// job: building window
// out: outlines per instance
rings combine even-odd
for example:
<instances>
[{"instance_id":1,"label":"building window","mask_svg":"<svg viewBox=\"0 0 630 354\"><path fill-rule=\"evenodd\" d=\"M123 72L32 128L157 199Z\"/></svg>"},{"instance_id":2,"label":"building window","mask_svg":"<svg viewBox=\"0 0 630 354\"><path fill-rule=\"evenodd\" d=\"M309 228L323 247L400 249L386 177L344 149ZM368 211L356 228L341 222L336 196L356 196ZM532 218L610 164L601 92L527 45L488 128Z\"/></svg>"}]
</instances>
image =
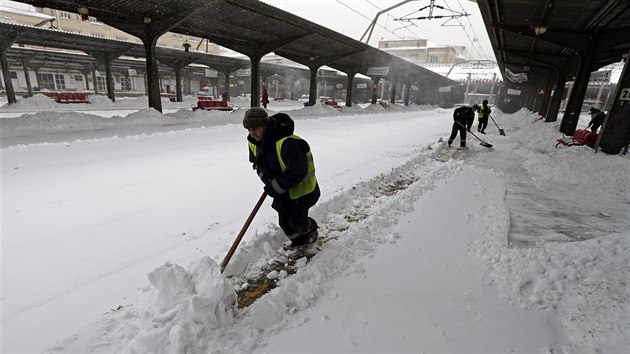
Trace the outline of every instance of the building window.
<instances>
[{"instance_id":1,"label":"building window","mask_svg":"<svg viewBox=\"0 0 630 354\"><path fill-rule=\"evenodd\" d=\"M430 58L429 59L431 64L437 64L439 62L439 58L435 56L430 56Z\"/></svg>"},{"instance_id":2,"label":"building window","mask_svg":"<svg viewBox=\"0 0 630 354\"><path fill-rule=\"evenodd\" d=\"M63 11L59 11L59 16L62 18L72 20L74 16L74 14L67 12Z\"/></svg>"},{"instance_id":3,"label":"building window","mask_svg":"<svg viewBox=\"0 0 630 354\"><path fill-rule=\"evenodd\" d=\"M83 76L81 75L74 75L74 81L77 82L82 82L83 80Z\"/></svg>"},{"instance_id":4,"label":"building window","mask_svg":"<svg viewBox=\"0 0 630 354\"><path fill-rule=\"evenodd\" d=\"M98 21L96 17L89 16L88 20L90 21L88 22L97 23Z\"/></svg>"},{"instance_id":5,"label":"building window","mask_svg":"<svg viewBox=\"0 0 630 354\"><path fill-rule=\"evenodd\" d=\"M55 79L53 75L54 74L42 73L38 75L38 80L40 89L44 89L55 90Z\"/></svg>"},{"instance_id":6,"label":"building window","mask_svg":"<svg viewBox=\"0 0 630 354\"><path fill-rule=\"evenodd\" d=\"M11 79L16 79L18 78L17 74L18 73L14 71L10 71L9 75Z\"/></svg>"},{"instance_id":7,"label":"building window","mask_svg":"<svg viewBox=\"0 0 630 354\"><path fill-rule=\"evenodd\" d=\"M131 79L127 77L118 77L118 80L120 84L122 92L123 91L132 91Z\"/></svg>"},{"instance_id":8,"label":"building window","mask_svg":"<svg viewBox=\"0 0 630 354\"><path fill-rule=\"evenodd\" d=\"M96 77L97 81L97 87L100 92L104 92L107 91L106 80L106 78L102 76L98 76Z\"/></svg>"},{"instance_id":9,"label":"building window","mask_svg":"<svg viewBox=\"0 0 630 354\"><path fill-rule=\"evenodd\" d=\"M56 89L61 90L65 90L66 88L65 82L65 78L63 74L54 74L54 78L56 87Z\"/></svg>"}]
</instances>

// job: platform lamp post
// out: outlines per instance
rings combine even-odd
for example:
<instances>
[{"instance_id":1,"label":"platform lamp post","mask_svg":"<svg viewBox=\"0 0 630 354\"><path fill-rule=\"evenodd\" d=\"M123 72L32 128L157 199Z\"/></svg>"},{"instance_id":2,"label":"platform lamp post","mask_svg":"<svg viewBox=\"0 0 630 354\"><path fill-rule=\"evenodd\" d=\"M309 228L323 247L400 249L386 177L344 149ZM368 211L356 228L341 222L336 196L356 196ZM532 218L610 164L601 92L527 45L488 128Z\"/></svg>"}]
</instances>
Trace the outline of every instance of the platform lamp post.
<instances>
[{"instance_id":1,"label":"platform lamp post","mask_svg":"<svg viewBox=\"0 0 630 354\"><path fill-rule=\"evenodd\" d=\"M535 32L536 37L540 37L541 35L545 34L549 27L547 26L533 26L534 34Z\"/></svg>"},{"instance_id":2,"label":"platform lamp post","mask_svg":"<svg viewBox=\"0 0 630 354\"><path fill-rule=\"evenodd\" d=\"M77 8L78 13L80 14L81 18L82 21L86 21L89 20L89 10L87 6L82 5Z\"/></svg>"}]
</instances>

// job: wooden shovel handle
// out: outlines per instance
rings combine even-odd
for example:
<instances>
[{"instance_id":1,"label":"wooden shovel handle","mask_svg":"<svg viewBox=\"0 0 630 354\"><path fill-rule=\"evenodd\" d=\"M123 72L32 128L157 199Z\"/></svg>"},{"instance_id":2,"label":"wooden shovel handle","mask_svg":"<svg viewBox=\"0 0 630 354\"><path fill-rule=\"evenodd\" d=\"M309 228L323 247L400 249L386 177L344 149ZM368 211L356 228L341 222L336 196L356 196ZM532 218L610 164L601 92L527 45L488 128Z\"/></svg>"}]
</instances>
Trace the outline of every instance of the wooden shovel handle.
<instances>
[{"instance_id":1,"label":"wooden shovel handle","mask_svg":"<svg viewBox=\"0 0 630 354\"><path fill-rule=\"evenodd\" d=\"M261 206L267 195L267 193L263 192L257 203L247 219L245 223L241 229L237 237L233 243L228 253L224 259L221 264L221 272L222 274L230 260L247 230L254 218Z\"/></svg>"}]
</instances>

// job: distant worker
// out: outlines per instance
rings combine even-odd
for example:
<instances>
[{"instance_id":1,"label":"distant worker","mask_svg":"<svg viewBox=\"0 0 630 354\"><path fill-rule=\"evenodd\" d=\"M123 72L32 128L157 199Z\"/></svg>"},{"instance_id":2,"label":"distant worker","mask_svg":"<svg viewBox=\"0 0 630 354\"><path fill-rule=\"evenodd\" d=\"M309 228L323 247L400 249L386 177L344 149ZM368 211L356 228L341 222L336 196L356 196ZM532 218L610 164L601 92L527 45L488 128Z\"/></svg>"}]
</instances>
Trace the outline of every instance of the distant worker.
<instances>
[{"instance_id":1,"label":"distant worker","mask_svg":"<svg viewBox=\"0 0 630 354\"><path fill-rule=\"evenodd\" d=\"M491 110L489 106L488 105L488 101L484 99L481 106L479 106L478 113L478 122L479 120L478 132L485 134L485 128L487 127L488 123L488 118L491 112Z\"/></svg>"},{"instance_id":2,"label":"distant worker","mask_svg":"<svg viewBox=\"0 0 630 354\"><path fill-rule=\"evenodd\" d=\"M454 122L452 128L451 134L448 141L448 146L450 146L455 139L459 131L460 139L460 147L465 149L466 145L466 131L470 131L471 128L474 122L474 116L479 107L476 105L471 106L463 106L458 108L454 110L453 116Z\"/></svg>"},{"instance_id":3,"label":"distant worker","mask_svg":"<svg viewBox=\"0 0 630 354\"><path fill-rule=\"evenodd\" d=\"M595 133L596 133L599 128L603 123L606 116L606 114L597 108L592 107L588 110L591 115L591 120L588 125L587 128L591 127L591 131Z\"/></svg>"},{"instance_id":4,"label":"distant worker","mask_svg":"<svg viewBox=\"0 0 630 354\"><path fill-rule=\"evenodd\" d=\"M263 107L266 108L269 102L269 97L268 93L266 89L263 89L262 97L261 102Z\"/></svg>"}]
</instances>

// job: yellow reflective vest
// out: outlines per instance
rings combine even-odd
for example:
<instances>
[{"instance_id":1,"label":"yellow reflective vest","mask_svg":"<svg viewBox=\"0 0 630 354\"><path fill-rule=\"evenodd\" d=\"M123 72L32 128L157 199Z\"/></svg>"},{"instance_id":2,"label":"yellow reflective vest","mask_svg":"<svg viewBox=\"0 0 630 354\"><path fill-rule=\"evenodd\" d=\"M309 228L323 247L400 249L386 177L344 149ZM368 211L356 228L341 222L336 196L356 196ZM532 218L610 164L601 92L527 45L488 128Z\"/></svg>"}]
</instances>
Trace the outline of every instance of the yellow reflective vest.
<instances>
[{"instance_id":1,"label":"yellow reflective vest","mask_svg":"<svg viewBox=\"0 0 630 354\"><path fill-rule=\"evenodd\" d=\"M485 109L486 108L482 105L479 106L478 114L478 118L484 118Z\"/></svg>"},{"instance_id":2,"label":"yellow reflective vest","mask_svg":"<svg viewBox=\"0 0 630 354\"><path fill-rule=\"evenodd\" d=\"M289 195L292 200L299 198L312 192L316 189L317 181L315 174L315 170L314 161L310 150L306 153L308 173L305 178L297 184L292 187L288 190ZM296 135L292 135L276 140L276 151L282 173L286 171L287 167L281 155L282 146L285 140L290 138L303 140L302 138ZM250 142L248 142L249 147L255 157L256 155L256 145Z\"/></svg>"}]
</instances>

